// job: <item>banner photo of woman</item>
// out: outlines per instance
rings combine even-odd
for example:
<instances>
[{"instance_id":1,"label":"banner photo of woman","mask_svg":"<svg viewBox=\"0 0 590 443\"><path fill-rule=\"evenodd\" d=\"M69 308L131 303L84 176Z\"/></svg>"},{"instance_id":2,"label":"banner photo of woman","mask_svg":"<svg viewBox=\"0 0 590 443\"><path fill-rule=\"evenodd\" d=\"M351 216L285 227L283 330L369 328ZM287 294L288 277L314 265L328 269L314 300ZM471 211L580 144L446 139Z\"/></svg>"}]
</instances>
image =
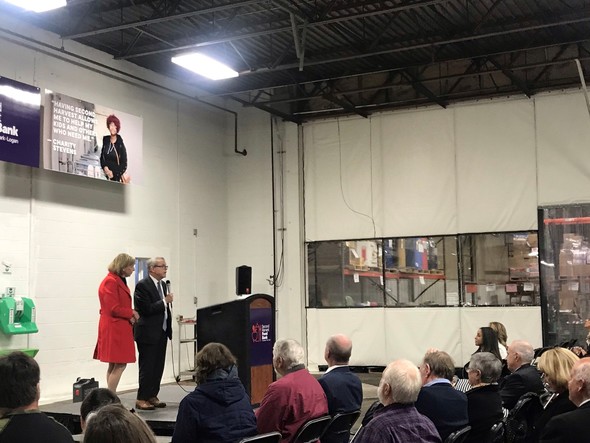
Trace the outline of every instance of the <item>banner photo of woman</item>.
<instances>
[{"instance_id":1,"label":"banner photo of woman","mask_svg":"<svg viewBox=\"0 0 590 443\"><path fill-rule=\"evenodd\" d=\"M58 93L46 91L45 122L44 138L43 167L50 170L125 184L142 182L142 168L143 118Z\"/></svg>"}]
</instances>

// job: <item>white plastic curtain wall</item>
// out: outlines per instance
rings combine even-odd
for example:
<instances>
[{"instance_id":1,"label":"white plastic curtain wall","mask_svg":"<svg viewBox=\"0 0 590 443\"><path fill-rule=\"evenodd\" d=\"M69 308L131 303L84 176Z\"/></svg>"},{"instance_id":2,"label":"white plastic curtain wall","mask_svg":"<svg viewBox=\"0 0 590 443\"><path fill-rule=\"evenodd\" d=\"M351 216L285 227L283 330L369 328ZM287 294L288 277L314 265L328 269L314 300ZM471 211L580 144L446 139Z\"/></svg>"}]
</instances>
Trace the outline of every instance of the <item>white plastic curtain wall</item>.
<instances>
[{"instance_id":1,"label":"white plastic curtain wall","mask_svg":"<svg viewBox=\"0 0 590 443\"><path fill-rule=\"evenodd\" d=\"M451 109L431 109L385 114L367 118L347 118L309 123L304 126L305 231L307 241L362 238L531 230L537 227L537 205L590 200L590 163L587 152L590 135L590 121L582 94L577 92L542 96L531 99L519 99L459 105Z\"/></svg>"}]
</instances>

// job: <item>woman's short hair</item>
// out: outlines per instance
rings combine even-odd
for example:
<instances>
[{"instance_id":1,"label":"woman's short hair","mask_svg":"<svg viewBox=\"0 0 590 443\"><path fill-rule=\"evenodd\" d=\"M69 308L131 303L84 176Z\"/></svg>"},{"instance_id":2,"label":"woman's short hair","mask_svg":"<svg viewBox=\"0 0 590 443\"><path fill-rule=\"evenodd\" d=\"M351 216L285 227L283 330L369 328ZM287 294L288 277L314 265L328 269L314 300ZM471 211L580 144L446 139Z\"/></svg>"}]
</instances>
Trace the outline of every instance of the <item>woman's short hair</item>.
<instances>
[{"instance_id":1,"label":"woman's short hair","mask_svg":"<svg viewBox=\"0 0 590 443\"><path fill-rule=\"evenodd\" d=\"M107 117L106 124L107 128L109 128L110 124L113 123L115 124L117 130L117 134L120 130L121 126L120 120L113 114Z\"/></svg>"},{"instance_id":2,"label":"woman's short hair","mask_svg":"<svg viewBox=\"0 0 590 443\"><path fill-rule=\"evenodd\" d=\"M147 424L137 415L129 411L119 404L112 404L100 408L95 414L92 419L88 421L84 435L84 443L157 443L153 433Z\"/></svg>"},{"instance_id":3,"label":"woman's short hair","mask_svg":"<svg viewBox=\"0 0 590 443\"><path fill-rule=\"evenodd\" d=\"M540 357L537 364L537 368L547 376L555 387L558 392L562 392L568 389L568 384L572 367L579 358L571 350L559 347L550 349L544 352Z\"/></svg>"},{"instance_id":4,"label":"woman's short hair","mask_svg":"<svg viewBox=\"0 0 590 443\"><path fill-rule=\"evenodd\" d=\"M479 352L472 355L469 364L469 370L480 370L480 379L482 383L494 383L499 379L502 369L502 363L495 355L489 352Z\"/></svg>"},{"instance_id":5,"label":"woman's short hair","mask_svg":"<svg viewBox=\"0 0 590 443\"><path fill-rule=\"evenodd\" d=\"M496 332L498 341L504 346L507 347L507 332L505 327L502 323L498 322L489 322L489 327L493 329Z\"/></svg>"},{"instance_id":6,"label":"woman's short hair","mask_svg":"<svg viewBox=\"0 0 590 443\"><path fill-rule=\"evenodd\" d=\"M122 272L124 268L135 264L135 258L125 253L119 253L108 266L108 271L114 273L118 275L122 275Z\"/></svg>"},{"instance_id":7,"label":"woman's short hair","mask_svg":"<svg viewBox=\"0 0 590 443\"><path fill-rule=\"evenodd\" d=\"M86 421L88 414L101 408L109 404L120 404L121 402L118 396L109 389L103 388L97 388L89 392L81 403L80 410L81 420Z\"/></svg>"},{"instance_id":8,"label":"woman's short hair","mask_svg":"<svg viewBox=\"0 0 590 443\"><path fill-rule=\"evenodd\" d=\"M218 369L226 369L236 364L237 360L228 348L224 344L214 342L206 345L197 353L196 360L196 370L195 377L198 384L203 383L211 373Z\"/></svg>"}]
</instances>

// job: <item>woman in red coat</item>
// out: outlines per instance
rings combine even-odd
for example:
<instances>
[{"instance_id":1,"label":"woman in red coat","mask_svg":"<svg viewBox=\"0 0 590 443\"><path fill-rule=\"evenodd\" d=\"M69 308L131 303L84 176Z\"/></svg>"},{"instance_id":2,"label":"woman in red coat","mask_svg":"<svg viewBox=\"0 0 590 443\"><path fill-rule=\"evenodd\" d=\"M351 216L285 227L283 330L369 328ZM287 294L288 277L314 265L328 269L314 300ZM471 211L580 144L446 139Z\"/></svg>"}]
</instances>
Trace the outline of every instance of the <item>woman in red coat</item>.
<instances>
[{"instance_id":1,"label":"woman in red coat","mask_svg":"<svg viewBox=\"0 0 590 443\"><path fill-rule=\"evenodd\" d=\"M133 332L133 326L139 317L138 313L132 309L131 295L125 279L134 272L135 259L128 254L122 253L115 257L108 268L109 273L99 286L100 314L97 343L94 353L94 359L109 363L107 371L107 385L112 392L116 392L118 384L127 364L136 362Z\"/></svg>"}]
</instances>

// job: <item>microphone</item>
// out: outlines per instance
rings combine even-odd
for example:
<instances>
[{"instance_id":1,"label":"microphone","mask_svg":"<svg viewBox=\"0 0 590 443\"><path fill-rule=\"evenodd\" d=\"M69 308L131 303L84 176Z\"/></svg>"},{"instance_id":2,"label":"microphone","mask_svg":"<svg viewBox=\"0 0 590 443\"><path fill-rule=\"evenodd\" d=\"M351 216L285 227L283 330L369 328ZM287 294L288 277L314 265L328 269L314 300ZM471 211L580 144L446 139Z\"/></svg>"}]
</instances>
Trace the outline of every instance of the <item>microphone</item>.
<instances>
[{"instance_id":1,"label":"microphone","mask_svg":"<svg viewBox=\"0 0 590 443\"><path fill-rule=\"evenodd\" d=\"M170 280L166 280L165 284L166 284L167 293L168 295L171 291L171 284ZM170 302L169 304L172 309L172 303Z\"/></svg>"}]
</instances>

